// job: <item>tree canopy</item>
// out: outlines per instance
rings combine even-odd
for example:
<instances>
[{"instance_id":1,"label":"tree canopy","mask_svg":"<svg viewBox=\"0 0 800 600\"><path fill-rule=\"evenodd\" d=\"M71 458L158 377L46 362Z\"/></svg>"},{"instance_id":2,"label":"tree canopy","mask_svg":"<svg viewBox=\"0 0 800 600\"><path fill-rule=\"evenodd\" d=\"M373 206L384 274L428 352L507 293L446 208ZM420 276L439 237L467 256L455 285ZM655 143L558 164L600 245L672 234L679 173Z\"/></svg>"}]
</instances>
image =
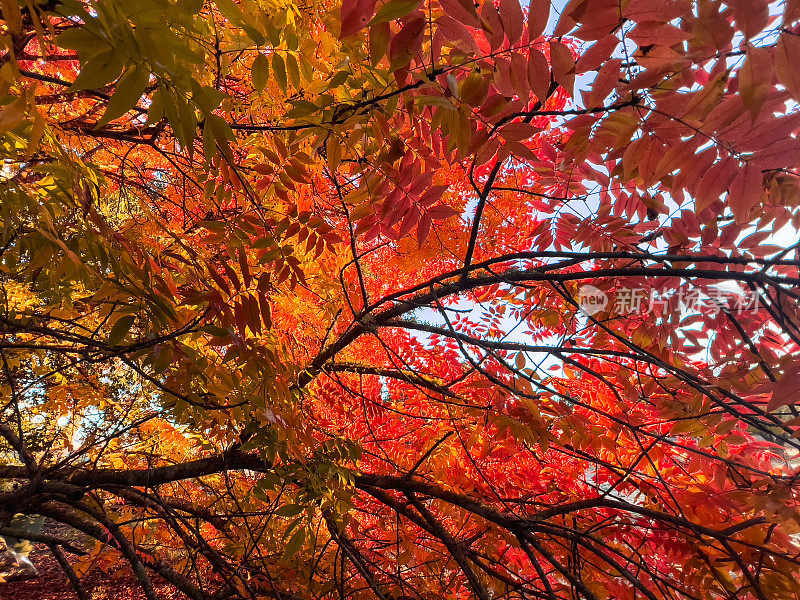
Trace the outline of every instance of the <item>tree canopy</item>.
<instances>
[{"instance_id":1,"label":"tree canopy","mask_svg":"<svg viewBox=\"0 0 800 600\"><path fill-rule=\"evenodd\" d=\"M75 570L128 567L151 600L157 578L193 599L318 599L768 600L800 598L799 407L800 369L800 181L800 3L796 0L571 0L567 3L478 0L0 0L0 368L0 532L23 534L9 526L14 515L40 515L80 531L96 544ZM59 539L30 535L59 549Z\"/></svg>"}]
</instances>

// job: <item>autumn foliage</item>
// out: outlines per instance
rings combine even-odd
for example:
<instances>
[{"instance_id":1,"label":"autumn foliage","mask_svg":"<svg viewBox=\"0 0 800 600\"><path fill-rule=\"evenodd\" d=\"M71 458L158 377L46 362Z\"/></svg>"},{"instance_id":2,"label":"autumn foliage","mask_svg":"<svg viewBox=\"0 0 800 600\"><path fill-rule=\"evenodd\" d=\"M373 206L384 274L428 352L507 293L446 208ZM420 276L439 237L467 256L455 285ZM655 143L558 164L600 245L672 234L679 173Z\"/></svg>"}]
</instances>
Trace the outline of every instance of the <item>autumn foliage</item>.
<instances>
[{"instance_id":1,"label":"autumn foliage","mask_svg":"<svg viewBox=\"0 0 800 600\"><path fill-rule=\"evenodd\" d=\"M16 533L14 515L41 515L81 533L91 551L68 572L75 584L91 569L132 572L149 600L164 583L195 600L274 598L278 600L340 599L765 600L800 598L800 402L800 180L800 1L572 0L566 5L512 0L315 0L0 0L0 391L0 534Z\"/></svg>"}]
</instances>

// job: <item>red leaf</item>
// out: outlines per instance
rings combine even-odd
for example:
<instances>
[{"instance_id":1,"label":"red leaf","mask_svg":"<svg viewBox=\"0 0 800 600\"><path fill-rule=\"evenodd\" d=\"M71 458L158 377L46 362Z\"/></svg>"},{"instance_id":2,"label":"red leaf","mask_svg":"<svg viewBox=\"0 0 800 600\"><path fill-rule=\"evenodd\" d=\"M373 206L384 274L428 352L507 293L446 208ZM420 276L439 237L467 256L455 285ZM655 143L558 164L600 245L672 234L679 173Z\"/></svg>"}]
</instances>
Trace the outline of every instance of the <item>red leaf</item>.
<instances>
[{"instance_id":1,"label":"red leaf","mask_svg":"<svg viewBox=\"0 0 800 600\"><path fill-rule=\"evenodd\" d=\"M610 57L616 47L620 42L616 35L611 34L602 38L593 44L579 56L575 69L577 73L581 73L594 70Z\"/></svg>"},{"instance_id":2,"label":"red leaf","mask_svg":"<svg viewBox=\"0 0 800 600\"><path fill-rule=\"evenodd\" d=\"M209 263L207 266L207 271L210 276L217 284L219 288L227 294L230 294L230 288L224 278L223 278L217 273L215 268Z\"/></svg>"},{"instance_id":3,"label":"red leaf","mask_svg":"<svg viewBox=\"0 0 800 600\"><path fill-rule=\"evenodd\" d=\"M777 142L762 150L756 154L756 165L761 169L777 169L785 167L793 167L800 163L800 140L793 138L789 138Z\"/></svg>"},{"instance_id":4,"label":"red leaf","mask_svg":"<svg viewBox=\"0 0 800 600\"><path fill-rule=\"evenodd\" d=\"M442 33L447 40L451 42L463 42L465 50L473 52L477 55L481 54L473 36L462 23L447 15L442 15L435 21L438 27L438 31Z\"/></svg>"},{"instance_id":5,"label":"red leaf","mask_svg":"<svg viewBox=\"0 0 800 600\"><path fill-rule=\"evenodd\" d=\"M775 67L780 83L783 84L796 100L800 100L800 70L797 65L800 65L800 37L796 35L785 32L781 33L779 41L775 49Z\"/></svg>"},{"instance_id":6,"label":"red leaf","mask_svg":"<svg viewBox=\"0 0 800 600\"><path fill-rule=\"evenodd\" d=\"M415 226L419 219L419 210L411 210L406 216L403 220L400 228L398 234L398 238L402 238L406 236Z\"/></svg>"},{"instance_id":7,"label":"red leaf","mask_svg":"<svg viewBox=\"0 0 800 600\"><path fill-rule=\"evenodd\" d=\"M461 23L473 27L479 27L479 21L475 7L469 0L438 0L446 14Z\"/></svg>"},{"instance_id":8,"label":"red leaf","mask_svg":"<svg viewBox=\"0 0 800 600\"><path fill-rule=\"evenodd\" d=\"M420 17L414 17L405 22L402 28L392 39L389 46L389 54L392 65L395 69L405 67L410 63L421 37L426 21Z\"/></svg>"},{"instance_id":9,"label":"red leaf","mask_svg":"<svg viewBox=\"0 0 800 600\"><path fill-rule=\"evenodd\" d=\"M525 159L531 162L540 162L539 157L529 148L520 142L510 142L505 146L508 150L508 151L516 157Z\"/></svg>"},{"instance_id":10,"label":"red leaf","mask_svg":"<svg viewBox=\"0 0 800 600\"><path fill-rule=\"evenodd\" d=\"M800 127L800 113L795 113L783 117L771 118L753 127L745 128L743 136L737 141L736 150L740 152L748 152L761 150L777 142L785 140Z\"/></svg>"},{"instance_id":11,"label":"red leaf","mask_svg":"<svg viewBox=\"0 0 800 600\"><path fill-rule=\"evenodd\" d=\"M668 24L660 24L649 22L644 22L636 25L627 36L639 46L657 45L670 47L674 45L692 39L691 35L685 31L674 25Z\"/></svg>"},{"instance_id":12,"label":"red leaf","mask_svg":"<svg viewBox=\"0 0 800 600\"><path fill-rule=\"evenodd\" d=\"M542 53L535 49L531 49L528 64L528 80L531 89L539 101L543 104L547 98L550 84L550 68L547 60Z\"/></svg>"},{"instance_id":13,"label":"red leaf","mask_svg":"<svg viewBox=\"0 0 800 600\"><path fill-rule=\"evenodd\" d=\"M245 297L248 307L249 316L248 319L248 323L252 331L257 334L260 334L262 330L261 316L259 310L258 300L251 294L246 294Z\"/></svg>"},{"instance_id":14,"label":"red leaf","mask_svg":"<svg viewBox=\"0 0 800 600\"><path fill-rule=\"evenodd\" d=\"M237 253L240 269L244 279L245 286L249 287L251 283L251 276L249 268L247 256L246 252L244 248L239 248Z\"/></svg>"},{"instance_id":15,"label":"red leaf","mask_svg":"<svg viewBox=\"0 0 800 600\"><path fill-rule=\"evenodd\" d=\"M576 21L585 10L587 4L586 0L569 0L560 12L560 15L555 25L553 34L556 38L560 38L570 32L577 25Z\"/></svg>"},{"instance_id":16,"label":"red leaf","mask_svg":"<svg viewBox=\"0 0 800 600\"><path fill-rule=\"evenodd\" d=\"M444 193L448 189L448 185L439 185L431 188L422 195L418 202L419 205L423 207L427 207L432 205L439 201Z\"/></svg>"},{"instance_id":17,"label":"red leaf","mask_svg":"<svg viewBox=\"0 0 800 600\"><path fill-rule=\"evenodd\" d=\"M620 71L621 59L611 59L606 62L600 70L592 83L588 101L587 108L598 107L603 105L603 101L614 89L619 82L620 76Z\"/></svg>"},{"instance_id":18,"label":"red leaf","mask_svg":"<svg viewBox=\"0 0 800 600\"><path fill-rule=\"evenodd\" d=\"M550 53L553 71L553 75L556 81L571 95L573 94L574 83L575 79L575 62L571 51L564 44L554 41L550 41Z\"/></svg>"},{"instance_id":19,"label":"red leaf","mask_svg":"<svg viewBox=\"0 0 800 600\"><path fill-rule=\"evenodd\" d=\"M511 59L510 76L512 85L518 97L527 103L530 95L530 89L528 79L528 61L526 57L517 52L511 52Z\"/></svg>"},{"instance_id":20,"label":"red leaf","mask_svg":"<svg viewBox=\"0 0 800 600\"><path fill-rule=\"evenodd\" d=\"M750 212L759 200L763 181L762 172L749 162L737 175L731 185L727 198L727 202L731 209L736 223L741 224L748 222Z\"/></svg>"},{"instance_id":21,"label":"red leaf","mask_svg":"<svg viewBox=\"0 0 800 600\"><path fill-rule=\"evenodd\" d=\"M584 4L585 8L582 15L577 19L580 24L580 28L570 33L571 37L575 37L584 40L590 41L600 39L617 30L622 25L618 1L600 0L593 0Z\"/></svg>"},{"instance_id":22,"label":"red leaf","mask_svg":"<svg viewBox=\"0 0 800 600\"><path fill-rule=\"evenodd\" d=\"M247 325L248 320L247 313L248 312L244 306L242 301L238 301L233 303L235 321L240 335L245 336L245 332Z\"/></svg>"},{"instance_id":23,"label":"red leaf","mask_svg":"<svg viewBox=\"0 0 800 600\"><path fill-rule=\"evenodd\" d=\"M230 281L232 281L234 285L236 290L241 290L241 283L236 273L227 262L223 256L221 260L224 270Z\"/></svg>"},{"instance_id":24,"label":"red leaf","mask_svg":"<svg viewBox=\"0 0 800 600\"><path fill-rule=\"evenodd\" d=\"M714 165L704 174L697 187L695 194L695 212L699 215L707 207L719 198L728 187L733 179L736 175L736 163L729 157L727 157Z\"/></svg>"},{"instance_id":25,"label":"red leaf","mask_svg":"<svg viewBox=\"0 0 800 600\"><path fill-rule=\"evenodd\" d=\"M773 77L773 62L769 52L763 48L748 45L745 61L739 73L740 91L743 103L750 113L754 122L763 105L771 86Z\"/></svg>"},{"instance_id":26,"label":"red leaf","mask_svg":"<svg viewBox=\"0 0 800 600\"><path fill-rule=\"evenodd\" d=\"M520 122L516 122L514 123L510 123L502 127L500 134L503 138L509 141L520 141L530 139L532 136L541 131L541 129L528 123Z\"/></svg>"},{"instance_id":27,"label":"red leaf","mask_svg":"<svg viewBox=\"0 0 800 600\"><path fill-rule=\"evenodd\" d=\"M512 45L518 41L522 34L524 16L518 0L500 0L500 5L499 12L503 27L510 44Z\"/></svg>"},{"instance_id":28,"label":"red leaf","mask_svg":"<svg viewBox=\"0 0 800 600\"><path fill-rule=\"evenodd\" d=\"M751 38L755 36L767 26L769 19L769 11L768 4L762 0L728 0L727 3L731 6L737 26L744 33L747 38Z\"/></svg>"},{"instance_id":29,"label":"red leaf","mask_svg":"<svg viewBox=\"0 0 800 600\"><path fill-rule=\"evenodd\" d=\"M431 208L427 211L427 215L434 221L439 222L443 221L452 216L458 215L460 213L458 211L444 204L440 204Z\"/></svg>"},{"instance_id":30,"label":"red leaf","mask_svg":"<svg viewBox=\"0 0 800 600\"><path fill-rule=\"evenodd\" d=\"M429 235L432 223L431 218L427 214L423 214L420 218L417 227L417 237L418 245L421 247L424 243Z\"/></svg>"},{"instance_id":31,"label":"red leaf","mask_svg":"<svg viewBox=\"0 0 800 600\"><path fill-rule=\"evenodd\" d=\"M682 0L632 0L623 12L623 16L635 22L655 22L666 23L684 15L691 6L690 4Z\"/></svg>"},{"instance_id":32,"label":"red leaf","mask_svg":"<svg viewBox=\"0 0 800 600\"><path fill-rule=\"evenodd\" d=\"M537 38L544 32L549 19L551 3L550 0L531 0L528 12L528 24L530 41L533 41Z\"/></svg>"},{"instance_id":33,"label":"red leaf","mask_svg":"<svg viewBox=\"0 0 800 600\"><path fill-rule=\"evenodd\" d=\"M495 60L495 66L496 74L494 80L494 84L505 97L510 98L518 94L519 91L512 81L511 74L511 64L508 59L501 57L497 57Z\"/></svg>"},{"instance_id":34,"label":"red leaf","mask_svg":"<svg viewBox=\"0 0 800 600\"><path fill-rule=\"evenodd\" d=\"M341 8L341 26L340 39L353 35L359 31L367 25L375 12L376 0L343 0Z\"/></svg>"},{"instance_id":35,"label":"red leaf","mask_svg":"<svg viewBox=\"0 0 800 600\"><path fill-rule=\"evenodd\" d=\"M482 25L488 41L492 50L496 50L502 45L504 38L503 25L499 15L492 1L488 1L483 4L481 11Z\"/></svg>"}]
</instances>

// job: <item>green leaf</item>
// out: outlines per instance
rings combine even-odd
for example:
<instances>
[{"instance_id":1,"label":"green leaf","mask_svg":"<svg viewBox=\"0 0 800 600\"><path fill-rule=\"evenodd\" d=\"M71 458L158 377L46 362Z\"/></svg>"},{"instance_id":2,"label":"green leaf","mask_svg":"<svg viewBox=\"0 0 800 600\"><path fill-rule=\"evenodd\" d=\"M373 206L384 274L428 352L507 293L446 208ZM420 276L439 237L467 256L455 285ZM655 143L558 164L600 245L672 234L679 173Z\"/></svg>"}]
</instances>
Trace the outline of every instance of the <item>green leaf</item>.
<instances>
[{"instance_id":1,"label":"green leaf","mask_svg":"<svg viewBox=\"0 0 800 600\"><path fill-rule=\"evenodd\" d=\"M204 157L207 163L211 163L216 153L217 147L217 143L210 120L206 118L203 128L203 137L202 137ZM215 186L215 183L213 179L209 179L204 188L204 196L210 198Z\"/></svg>"},{"instance_id":2,"label":"green leaf","mask_svg":"<svg viewBox=\"0 0 800 600\"><path fill-rule=\"evenodd\" d=\"M296 531L290 539L285 548L283 559L286 560L290 559L302 546L305 541L306 534L306 530L303 528Z\"/></svg>"},{"instance_id":3,"label":"green leaf","mask_svg":"<svg viewBox=\"0 0 800 600\"><path fill-rule=\"evenodd\" d=\"M188 100L180 93L174 93L166 88L162 88L162 95L164 102L166 116L182 148L190 150L196 134L197 121L194 112L189 104Z\"/></svg>"},{"instance_id":4,"label":"green leaf","mask_svg":"<svg viewBox=\"0 0 800 600\"><path fill-rule=\"evenodd\" d=\"M73 91L101 88L117 79L122 71L124 65L120 57L110 48L92 57L84 63L78 76L68 90Z\"/></svg>"},{"instance_id":5,"label":"green leaf","mask_svg":"<svg viewBox=\"0 0 800 600\"><path fill-rule=\"evenodd\" d=\"M401 18L409 14L421 4L421 0L390 0L379 9L371 21L369 25L390 21Z\"/></svg>"},{"instance_id":6,"label":"green leaf","mask_svg":"<svg viewBox=\"0 0 800 600\"><path fill-rule=\"evenodd\" d=\"M266 24L267 33L270 43L274 47L280 46L281 41L281 30L276 27L270 20Z\"/></svg>"},{"instance_id":7,"label":"green leaf","mask_svg":"<svg viewBox=\"0 0 800 600\"><path fill-rule=\"evenodd\" d=\"M288 83L285 63L283 58L279 54L275 53L272 60L272 66L275 78L281 89L285 92L287 88Z\"/></svg>"},{"instance_id":8,"label":"green leaf","mask_svg":"<svg viewBox=\"0 0 800 600\"><path fill-rule=\"evenodd\" d=\"M286 59L286 64L289 78L294 85L299 87L302 81L300 75L299 68L297 60L293 54L288 53Z\"/></svg>"},{"instance_id":9,"label":"green leaf","mask_svg":"<svg viewBox=\"0 0 800 600\"><path fill-rule=\"evenodd\" d=\"M301 517L299 517L292 521L286 529L281 539L284 540L291 535L292 532L305 520Z\"/></svg>"},{"instance_id":10,"label":"green leaf","mask_svg":"<svg viewBox=\"0 0 800 600\"><path fill-rule=\"evenodd\" d=\"M259 482L253 489L253 495L258 499L265 502L269 502L269 497L264 486Z\"/></svg>"},{"instance_id":11,"label":"green leaf","mask_svg":"<svg viewBox=\"0 0 800 600\"><path fill-rule=\"evenodd\" d=\"M265 40L263 35L251 25L241 8L232 0L215 0L215 3L220 12L233 24L243 29L249 38L260 46L264 44Z\"/></svg>"},{"instance_id":12,"label":"green leaf","mask_svg":"<svg viewBox=\"0 0 800 600\"><path fill-rule=\"evenodd\" d=\"M204 0L178 0L174 8L177 13L183 13L189 15L197 15L202 9L204 4Z\"/></svg>"},{"instance_id":13,"label":"green leaf","mask_svg":"<svg viewBox=\"0 0 800 600\"><path fill-rule=\"evenodd\" d=\"M156 353L153 363L154 369L159 373L164 373L168 370L174 359L173 351L167 347L161 347Z\"/></svg>"},{"instance_id":14,"label":"green leaf","mask_svg":"<svg viewBox=\"0 0 800 600\"><path fill-rule=\"evenodd\" d=\"M0 2L0 6L2 10L2 16L5 21L7 30L10 33L15 35L21 32L23 18L20 9L19 3L15 0L7 0Z\"/></svg>"},{"instance_id":15,"label":"green leaf","mask_svg":"<svg viewBox=\"0 0 800 600\"><path fill-rule=\"evenodd\" d=\"M109 50L109 48L102 43L95 34L82 27L77 26L67 29L57 36L55 40L56 45L63 48L74 50L85 60L92 56Z\"/></svg>"},{"instance_id":16,"label":"green leaf","mask_svg":"<svg viewBox=\"0 0 800 600\"><path fill-rule=\"evenodd\" d=\"M223 118L213 113L206 114L206 125L213 135L216 141L219 145L221 149L229 158L233 158L230 147L229 142L233 140L234 136L230 126Z\"/></svg>"},{"instance_id":17,"label":"green leaf","mask_svg":"<svg viewBox=\"0 0 800 600\"><path fill-rule=\"evenodd\" d=\"M215 336L220 337L224 337L229 335L230 331L227 329L214 324L206 324L200 329L205 333Z\"/></svg>"},{"instance_id":18,"label":"green leaf","mask_svg":"<svg viewBox=\"0 0 800 600\"><path fill-rule=\"evenodd\" d=\"M266 56L259 52L259 53L253 62L251 68L251 74L253 86L258 92L263 92L269 80L269 62Z\"/></svg>"},{"instance_id":19,"label":"green leaf","mask_svg":"<svg viewBox=\"0 0 800 600\"><path fill-rule=\"evenodd\" d=\"M339 71L332 77L328 85L328 89L336 88L340 86L346 82L350 75L349 71Z\"/></svg>"},{"instance_id":20,"label":"green leaf","mask_svg":"<svg viewBox=\"0 0 800 600\"><path fill-rule=\"evenodd\" d=\"M195 103L203 112L208 113L216 109L228 95L225 93L210 86L201 86L195 79L191 79L192 99Z\"/></svg>"},{"instance_id":21,"label":"green leaf","mask_svg":"<svg viewBox=\"0 0 800 600\"><path fill-rule=\"evenodd\" d=\"M24 157L26 161L32 157L44 135L47 125L41 113L38 109L33 109L32 114L33 119L31 127L26 136L28 143Z\"/></svg>"},{"instance_id":22,"label":"green leaf","mask_svg":"<svg viewBox=\"0 0 800 600\"><path fill-rule=\"evenodd\" d=\"M149 79L150 73L146 70L134 66L127 69L120 79L117 85L114 93L103 116L98 123L99 127L123 115L136 105L146 89Z\"/></svg>"},{"instance_id":23,"label":"green leaf","mask_svg":"<svg viewBox=\"0 0 800 600\"><path fill-rule=\"evenodd\" d=\"M300 99L291 101L293 108L285 114L285 118L297 118L309 115L317 111L318 109L317 105L309 101Z\"/></svg>"},{"instance_id":24,"label":"green leaf","mask_svg":"<svg viewBox=\"0 0 800 600\"><path fill-rule=\"evenodd\" d=\"M124 315L117 320L109 333L108 342L108 346L117 346L126 336L130 330L135 320L135 315Z\"/></svg>"},{"instance_id":25,"label":"green leaf","mask_svg":"<svg viewBox=\"0 0 800 600\"><path fill-rule=\"evenodd\" d=\"M290 505L284 505L275 510L274 515L284 517L294 517L300 514L306 508L301 505L288 504Z\"/></svg>"},{"instance_id":26,"label":"green leaf","mask_svg":"<svg viewBox=\"0 0 800 600\"><path fill-rule=\"evenodd\" d=\"M293 27L290 26L284 29L284 36L288 49L294 51L298 50L299 46L299 41Z\"/></svg>"},{"instance_id":27,"label":"green leaf","mask_svg":"<svg viewBox=\"0 0 800 600\"><path fill-rule=\"evenodd\" d=\"M258 484L262 489L269 490L277 490L283 483L282 479L273 473L268 472L263 474L261 479ZM265 434L262 433L255 436L259 446L262 447L272 444Z\"/></svg>"},{"instance_id":28,"label":"green leaf","mask_svg":"<svg viewBox=\"0 0 800 600\"><path fill-rule=\"evenodd\" d=\"M19 96L0 111L0 134L12 130L20 124L25 119L26 100L24 96Z\"/></svg>"},{"instance_id":29,"label":"green leaf","mask_svg":"<svg viewBox=\"0 0 800 600\"><path fill-rule=\"evenodd\" d=\"M145 126L149 126L158 122L164 117L165 112L165 108L162 89L158 88L151 94L151 103L148 110L148 117Z\"/></svg>"}]
</instances>

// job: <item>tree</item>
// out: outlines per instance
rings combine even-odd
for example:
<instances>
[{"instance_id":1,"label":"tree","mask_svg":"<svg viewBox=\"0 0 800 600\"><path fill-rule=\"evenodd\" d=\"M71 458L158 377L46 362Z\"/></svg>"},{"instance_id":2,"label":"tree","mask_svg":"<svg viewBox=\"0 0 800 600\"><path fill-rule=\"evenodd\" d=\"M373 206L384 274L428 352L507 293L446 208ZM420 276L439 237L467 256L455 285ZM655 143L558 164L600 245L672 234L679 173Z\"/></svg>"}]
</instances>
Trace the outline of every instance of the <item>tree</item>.
<instances>
[{"instance_id":1,"label":"tree","mask_svg":"<svg viewBox=\"0 0 800 600\"><path fill-rule=\"evenodd\" d=\"M800 341L798 227L800 3L756 0L574 0L556 10L543 0L471 3L465 0L351 0L305 4L281 0L3 1L0 218L2 420L0 534L25 535L7 525L14 514L40 515L75 528L97 543L79 567L129 565L149 599L157 575L191 598L489 598L598 599L797 598L800 593L797 403ZM29 533L61 554L65 540Z\"/></svg>"}]
</instances>

